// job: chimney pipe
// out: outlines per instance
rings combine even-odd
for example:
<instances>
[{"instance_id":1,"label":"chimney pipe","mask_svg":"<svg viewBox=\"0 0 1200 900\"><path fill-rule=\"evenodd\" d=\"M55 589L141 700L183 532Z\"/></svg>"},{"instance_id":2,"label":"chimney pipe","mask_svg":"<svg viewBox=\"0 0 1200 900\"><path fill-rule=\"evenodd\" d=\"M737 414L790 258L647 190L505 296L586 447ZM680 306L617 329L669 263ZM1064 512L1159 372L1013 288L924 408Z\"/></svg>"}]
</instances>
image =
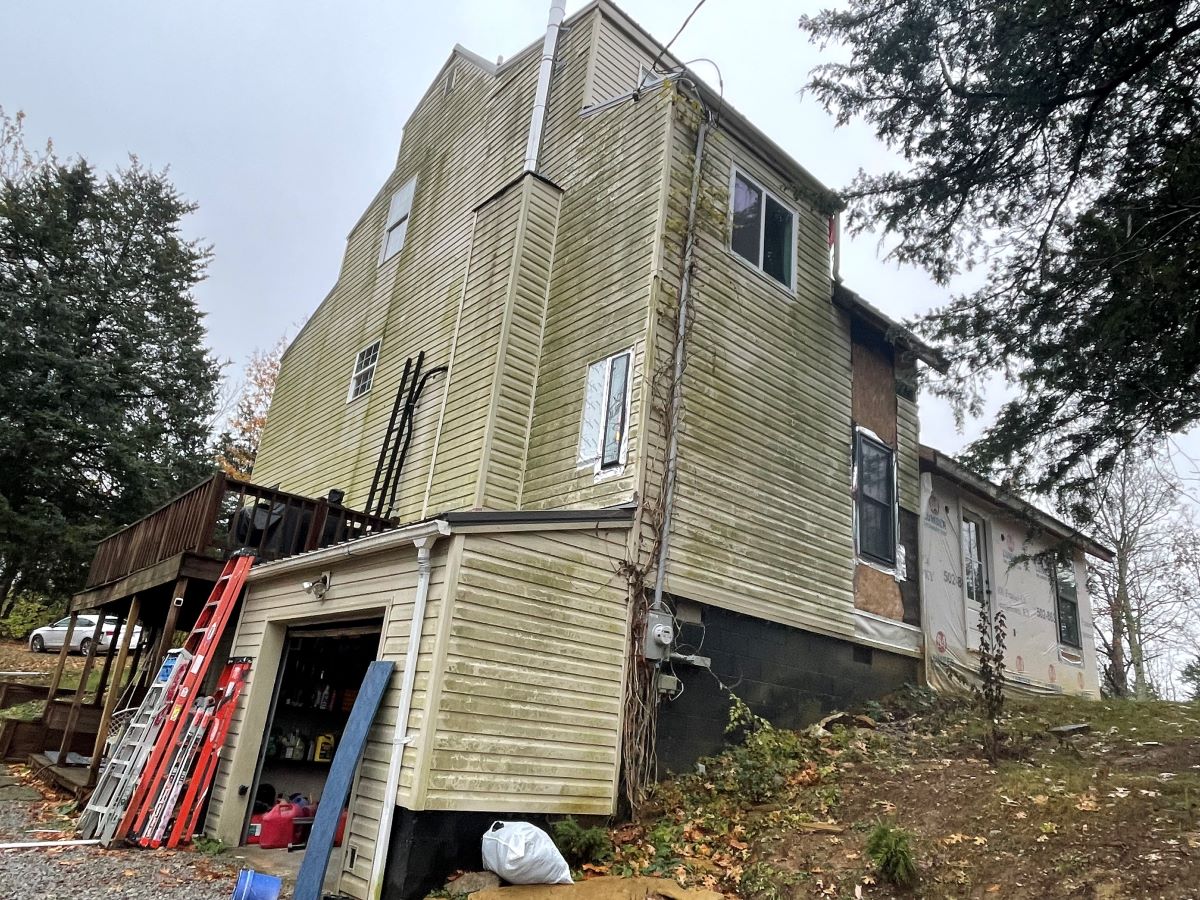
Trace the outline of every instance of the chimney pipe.
<instances>
[{"instance_id":1,"label":"chimney pipe","mask_svg":"<svg viewBox=\"0 0 1200 900\"><path fill-rule=\"evenodd\" d=\"M549 96L550 82L561 23L565 16L565 0L552 0L539 69L524 163L524 172L537 172L539 154Z\"/></svg>"}]
</instances>

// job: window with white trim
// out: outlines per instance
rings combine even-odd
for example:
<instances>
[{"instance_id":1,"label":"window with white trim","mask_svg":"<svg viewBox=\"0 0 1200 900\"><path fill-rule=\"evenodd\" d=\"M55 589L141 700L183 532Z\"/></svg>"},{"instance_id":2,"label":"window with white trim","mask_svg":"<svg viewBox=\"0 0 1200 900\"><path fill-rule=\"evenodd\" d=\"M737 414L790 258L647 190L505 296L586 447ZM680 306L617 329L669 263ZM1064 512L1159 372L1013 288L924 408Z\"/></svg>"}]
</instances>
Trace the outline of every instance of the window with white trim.
<instances>
[{"instance_id":1,"label":"window with white trim","mask_svg":"<svg viewBox=\"0 0 1200 900\"><path fill-rule=\"evenodd\" d=\"M390 202L380 254L379 263L382 264L400 252L404 244L415 191L416 177L414 176L393 194Z\"/></svg>"},{"instance_id":2,"label":"window with white trim","mask_svg":"<svg viewBox=\"0 0 1200 900\"><path fill-rule=\"evenodd\" d=\"M780 199L740 171L734 169L731 187L732 220L730 249L747 262L790 290L794 288L796 212Z\"/></svg>"},{"instance_id":3,"label":"window with white trim","mask_svg":"<svg viewBox=\"0 0 1200 900\"><path fill-rule=\"evenodd\" d=\"M1055 579L1058 637L1060 643L1077 649L1081 648L1078 591L1073 563L1068 558L1060 558L1055 568Z\"/></svg>"},{"instance_id":4,"label":"window with white trim","mask_svg":"<svg viewBox=\"0 0 1200 900\"><path fill-rule=\"evenodd\" d=\"M627 350L589 365L578 453L578 465L593 465L598 473L622 466L626 460L632 364L632 350Z\"/></svg>"},{"instance_id":5,"label":"window with white trim","mask_svg":"<svg viewBox=\"0 0 1200 900\"><path fill-rule=\"evenodd\" d=\"M896 565L896 485L893 449L859 432L856 436L855 453L856 491L855 503L858 552L860 556L886 566Z\"/></svg>"},{"instance_id":6,"label":"window with white trim","mask_svg":"<svg viewBox=\"0 0 1200 900\"><path fill-rule=\"evenodd\" d=\"M377 340L362 350L357 354L350 384L347 402L352 401L368 392L371 388L379 357L381 341Z\"/></svg>"}]
</instances>

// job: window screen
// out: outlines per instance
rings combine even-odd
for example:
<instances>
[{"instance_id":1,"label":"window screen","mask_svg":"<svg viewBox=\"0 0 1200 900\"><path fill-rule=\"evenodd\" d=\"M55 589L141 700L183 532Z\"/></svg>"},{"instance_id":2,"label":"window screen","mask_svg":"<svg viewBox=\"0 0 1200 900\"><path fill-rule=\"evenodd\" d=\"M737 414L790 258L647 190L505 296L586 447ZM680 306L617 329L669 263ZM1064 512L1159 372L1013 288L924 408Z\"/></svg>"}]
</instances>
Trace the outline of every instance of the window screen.
<instances>
[{"instance_id":1,"label":"window screen","mask_svg":"<svg viewBox=\"0 0 1200 900\"><path fill-rule=\"evenodd\" d=\"M857 439L856 467L858 479L856 505L858 525L858 547L861 555L889 565L894 564L896 559L895 520L895 481L892 449L860 434Z\"/></svg>"}]
</instances>

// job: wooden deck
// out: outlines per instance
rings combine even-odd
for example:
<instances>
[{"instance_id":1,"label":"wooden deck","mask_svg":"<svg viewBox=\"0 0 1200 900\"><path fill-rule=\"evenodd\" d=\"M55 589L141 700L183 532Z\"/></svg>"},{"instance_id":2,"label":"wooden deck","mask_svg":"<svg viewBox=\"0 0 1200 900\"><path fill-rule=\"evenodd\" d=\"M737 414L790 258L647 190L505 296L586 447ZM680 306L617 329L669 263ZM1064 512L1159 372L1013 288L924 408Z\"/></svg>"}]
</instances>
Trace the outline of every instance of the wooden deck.
<instances>
[{"instance_id":1,"label":"wooden deck","mask_svg":"<svg viewBox=\"0 0 1200 900\"><path fill-rule=\"evenodd\" d=\"M81 798L89 790L89 767L85 765L58 765L53 763L45 753L33 753L28 758L28 763L32 771L40 778L50 781L53 785L77 798Z\"/></svg>"}]
</instances>

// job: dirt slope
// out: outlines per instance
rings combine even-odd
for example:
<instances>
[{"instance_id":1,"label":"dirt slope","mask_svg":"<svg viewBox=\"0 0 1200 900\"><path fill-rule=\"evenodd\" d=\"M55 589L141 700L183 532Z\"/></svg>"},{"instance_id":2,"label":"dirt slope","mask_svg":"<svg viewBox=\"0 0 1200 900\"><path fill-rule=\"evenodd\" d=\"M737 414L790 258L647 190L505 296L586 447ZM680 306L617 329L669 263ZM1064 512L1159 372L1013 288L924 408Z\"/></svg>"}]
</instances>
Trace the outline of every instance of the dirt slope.
<instances>
[{"instance_id":1,"label":"dirt slope","mask_svg":"<svg viewBox=\"0 0 1200 900\"><path fill-rule=\"evenodd\" d=\"M704 771L664 783L648 816L612 831L617 850L587 869L591 872L670 874L682 883L714 888L733 898L820 897L1188 898L1200 896L1200 707L1195 705L1051 700L1011 708L1005 724L1010 757L993 766L981 757L980 723L966 703L914 691L889 706L872 710L876 719L800 735L775 730L743 712L738 723L749 732L744 743L705 764ZM907 891L888 883L867 851L868 836L880 822L906 831L918 880ZM1087 722L1091 730L1063 744L1046 730L1051 726Z\"/></svg>"}]
</instances>

